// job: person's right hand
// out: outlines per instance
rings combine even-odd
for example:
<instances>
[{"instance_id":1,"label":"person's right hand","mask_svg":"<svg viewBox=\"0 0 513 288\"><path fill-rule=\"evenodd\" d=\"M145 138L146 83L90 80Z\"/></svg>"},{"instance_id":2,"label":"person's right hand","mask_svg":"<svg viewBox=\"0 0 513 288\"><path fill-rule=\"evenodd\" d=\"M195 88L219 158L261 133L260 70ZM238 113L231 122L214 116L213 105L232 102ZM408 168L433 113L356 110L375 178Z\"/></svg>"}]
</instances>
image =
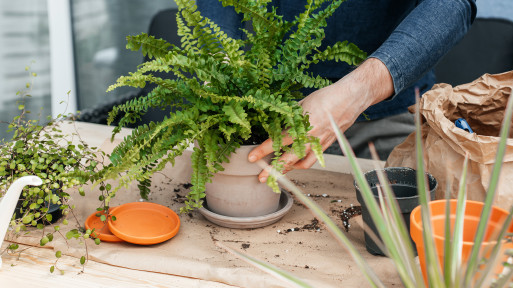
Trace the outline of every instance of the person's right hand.
<instances>
[{"instance_id":1,"label":"person's right hand","mask_svg":"<svg viewBox=\"0 0 513 288\"><path fill-rule=\"evenodd\" d=\"M394 92L392 79L385 65L378 59L370 58L348 75L331 85L316 91L309 95L300 102L305 113L309 114L309 120L312 127L308 134L319 138L323 151L336 141L336 136L327 114L331 114L339 128L344 131L352 125L360 114L371 105L379 102L391 96ZM315 155L309 146L306 149L306 156L300 160L294 153L284 153L279 160L284 162L284 173L294 169L309 169L316 161ZM268 139L249 153L249 161L254 162L273 152L271 139ZM259 182L265 182L268 176L268 172L264 170L259 175ZM287 136L283 141L285 146L291 144L293 139Z\"/></svg>"}]
</instances>

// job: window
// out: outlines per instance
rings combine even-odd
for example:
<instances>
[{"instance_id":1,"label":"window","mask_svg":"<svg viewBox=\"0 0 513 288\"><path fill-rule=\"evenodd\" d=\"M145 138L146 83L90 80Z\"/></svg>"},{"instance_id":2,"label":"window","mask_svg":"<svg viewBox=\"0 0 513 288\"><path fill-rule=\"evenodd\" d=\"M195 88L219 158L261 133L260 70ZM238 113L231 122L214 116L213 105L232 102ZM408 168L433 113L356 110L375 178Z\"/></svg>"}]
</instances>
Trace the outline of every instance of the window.
<instances>
[{"instance_id":1,"label":"window","mask_svg":"<svg viewBox=\"0 0 513 288\"><path fill-rule=\"evenodd\" d=\"M32 96L25 106L32 111L32 117L38 117L38 111L43 108L41 119L46 119L46 115L56 115L64 111L61 101L66 100L71 104L66 112L74 112L75 108L86 109L121 96L128 90L119 89L111 93L105 93L108 86L114 83L118 77L136 69L143 60L142 54L126 50L126 36L147 32L153 16L159 11L170 8L177 8L173 0L17 0L15 1L0 1L0 60L0 121L9 121L18 113L17 92L25 89L26 83L32 81L25 69L27 65L38 75L34 80L33 90L29 92ZM0 126L0 139L9 137L5 132L7 126ZM67 99L67 91L71 91L71 99Z\"/></svg>"},{"instance_id":2,"label":"window","mask_svg":"<svg viewBox=\"0 0 513 288\"><path fill-rule=\"evenodd\" d=\"M31 66L32 71L37 73L37 77L33 78L32 99L26 103L26 107L32 111L32 118L36 117L42 106L42 118L51 113L50 84L50 56L47 2L40 0L19 0L15 1L0 1L0 24L0 57L2 65L0 65L0 121L11 121L14 116L18 115L17 102L20 98L17 94L18 91L25 90L26 83L32 81L25 69L26 66ZM7 138L6 125L0 125L0 138Z\"/></svg>"},{"instance_id":3,"label":"window","mask_svg":"<svg viewBox=\"0 0 513 288\"><path fill-rule=\"evenodd\" d=\"M76 78L78 94L78 109L85 109L107 101L126 93L128 89L118 89L109 93L105 92L109 85L113 84L118 77L136 69L137 65L141 64L143 60L141 53L126 50L126 36L139 34L148 31L152 18L158 11L169 8L176 8L174 1L165 0L71 0L71 9L75 56Z\"/></svg>"}]
</instances>

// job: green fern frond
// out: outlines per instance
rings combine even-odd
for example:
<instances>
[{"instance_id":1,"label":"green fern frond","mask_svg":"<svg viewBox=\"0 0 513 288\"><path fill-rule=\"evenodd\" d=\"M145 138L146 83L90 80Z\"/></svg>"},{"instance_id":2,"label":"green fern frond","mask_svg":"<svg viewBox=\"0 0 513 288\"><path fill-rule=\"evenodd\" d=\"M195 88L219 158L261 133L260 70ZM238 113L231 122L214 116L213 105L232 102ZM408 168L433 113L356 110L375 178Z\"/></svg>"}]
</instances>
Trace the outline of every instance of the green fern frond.
<instances>
[{"instance_id":1,"label":"green fern frond","mask_svg":"<svg viewBox=\"0 0 513 288\"><path fill-rule=\"evenodd\" d=\"M309 75L301 73L295 75L294 80L298 83L307 88L322 88L331 85L332 83L331 81L318 75L314 77L313 75Z\"/></svg>"},{"instance_id":2,"label":"green fern frond","mask_svg":"<svg viewBox=\"0 0 513 288\"><path fill-rule=\"evenodd\" d=\"M127 43L126 48L133 51L137 51L141 49L143 56L147 56L151 59L155 58L162 57L168 53L168 49L173 45L162 39L157 39L153 36L150 36L145 33L140 34L135 36L127 36Z\"/></svg>"},{"instance_id":3,"label":"green fern frond","mask_svg":"<svg viewBox=\"0 0 513 288\"><path fill-rule=\"evenodd\" d=\"M300 23L303 25L297 29L284 43L281 55L282 62L276 67L277 76L275 81L281 81L288 78L281 75L292 73L294 75L298 75L313 61L308 57L311 55L320 47L325 35L323 29L327 24L326 19L332 15L337 8L341 5L344 0L334 0L328 6ZM295 82L288 80L281 87L288 87L290 86Z\"/></svg>"},{"instance_id":4,"label":"green fern frond","mask_svg":"<svg viewBox=\"0 0 513 288\"><path fill-rule=\"evenodd\" d=\"M172 87L166 84L167 85L156 86L151 92L144 96L130 100L123 104L114 107L109 114L107 121L108 125L112 124L116 118L120 113L124 113L118 124L119 126L123 126L135 123L145 113L151 108L179 106L177 102L181 102L181 97L183 90L179 89L169 89L163 86L167 86L172 88L176 88L179 86ZM165 79L156 83L171 82L172 80Z\"/></svg>"},{"instance_id":5,"label":"green fern frond","mask_svg":"<svg viewBox=\"0 0 513 288\"><path fill-rule=\"evenodd\" d=\"M193 27L193 29L183 29L180 31L182 34L182 44L185 50L189 50L203 54L208 54L212 55L221 61L225 58L224 52L229 60L237 63L244 62L243 51L242 53L241 47L242 41L228 37L225 32L221 30L219 26L209 19L201 16L193 0L177 0L176 2L179 8L179 12L177 15L177 19L181 16L186 21L188 26Z\"/></svg>"},{"instance_id":6,"label":"green fern frond","mask_svg":"<svg viewBox=\"0 0 513 288\"><path fill-rule=\"evenodd\" d=\"M338 62L345 62L351 65L357 65L364 61L367 57L367 53L366 53L360 49L354 44L347 41L338 42L333 45L328 47L323 51L316 54L312 56L312 62L316 63L319 61L325 61L334 60Z\"/></svg>"},{"instance_id":7,"label":"green fern frond","mask_svg":"<svg viewBox=\"0 0 513 288\"><path fill-rule=\"evenodd\" d=\"M222 110L228 118L228 121L241 127L240 132L239 132L242 138L245 139L249 138L251 131L251 126L247 118L247 114L239 103L233 102L223 106Z\"/></svg>"},{"instance_id":8,"label":"green fern frond","mask_svg":"<svg viewBox=\"0 0 513 288\"><path fill-rule=\"evenodd\" d=\"M185 202L185 207L181 208L181 213L186 212L194 209L202 207L203 200L202 200L205 196L205 187L206 181L209 177L209 173L207 167L207 160L205 156L205 150L201 147L195 147L192 153L191 158L191 163L193 171L191 178L191 182L192 186L190 191Z\"/></svg>"}]
</instances>

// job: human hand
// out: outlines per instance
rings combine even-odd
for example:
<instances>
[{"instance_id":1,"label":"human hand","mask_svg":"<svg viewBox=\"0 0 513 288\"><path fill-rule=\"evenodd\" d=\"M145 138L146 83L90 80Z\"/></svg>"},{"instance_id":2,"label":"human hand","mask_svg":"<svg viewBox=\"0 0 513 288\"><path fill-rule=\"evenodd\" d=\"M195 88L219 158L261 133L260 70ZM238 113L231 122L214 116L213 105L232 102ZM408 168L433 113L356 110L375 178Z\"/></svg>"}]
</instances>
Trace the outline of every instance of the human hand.
<instances>
[{"instance_id":1,"label":"human hand","mask_svg":"<svg viewBox=\"0 0 513 288\"><path fill-rule=\"evenodd\" d=\"M314 92L303 99L300 103L305 113L309 114L309 121L313 128L309 131L310 135L319 138L323 151L327 149L337 138L327 115L331 114L339 128L343 131L350 127L361 113L370 106L391 96L394 92L392 79L385 65L378 59L370 58L349 74L335 83ZM284 163L284 169L281 173L286 173L294 169L308 169L317 161L314 153L307 144L305 157L300 159L292 152L285 153L278 159ZM268 139L251 151L248 157L249 162L255 162L272 153L272 139ZM265 183L270 172L263 170L259 175L259 182ZM291 144L294 140L287 134L282 141L285 146Z\"/></svg>"}]
</instances>

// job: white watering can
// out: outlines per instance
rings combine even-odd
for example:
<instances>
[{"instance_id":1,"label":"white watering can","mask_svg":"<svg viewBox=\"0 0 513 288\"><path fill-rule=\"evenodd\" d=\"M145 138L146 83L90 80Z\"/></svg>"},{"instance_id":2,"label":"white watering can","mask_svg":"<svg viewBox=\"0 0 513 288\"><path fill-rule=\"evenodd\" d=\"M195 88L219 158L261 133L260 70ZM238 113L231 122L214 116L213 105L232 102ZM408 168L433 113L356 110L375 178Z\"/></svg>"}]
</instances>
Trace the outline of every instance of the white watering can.
<instances>
[{"instance_id":1,"label":"white watering can","mask_svg":"<svg viewBox=\"0 0 513 288\"><path fill-rule=\"evenodd\" d=\"M25 176L20 178L13 182L7 191L3 198L0 199L0 246L2 244L6 234L15 209L21 193L24 187L28 185L34 186L38 186L44 183L39 177L35 176ZM0 270L2 266L2 260L0 256Z\"/></svg>"}]
</instances>

